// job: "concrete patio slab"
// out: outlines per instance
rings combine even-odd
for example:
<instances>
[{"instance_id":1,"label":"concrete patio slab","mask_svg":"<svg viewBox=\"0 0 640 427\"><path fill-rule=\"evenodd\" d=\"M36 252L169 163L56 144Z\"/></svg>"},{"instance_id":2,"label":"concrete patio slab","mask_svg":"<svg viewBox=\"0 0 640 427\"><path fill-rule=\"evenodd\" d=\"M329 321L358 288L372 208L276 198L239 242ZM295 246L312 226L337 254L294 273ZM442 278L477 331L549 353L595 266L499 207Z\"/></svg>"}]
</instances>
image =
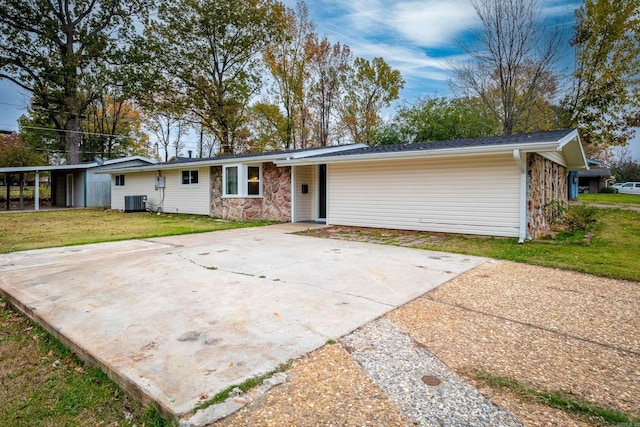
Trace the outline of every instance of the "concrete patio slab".
<instances>
[{"instance_id":1,"label":"concrete patio slab","mask_svg":"<svg viewBox=\"0 0 640 427\"><path fill-rule=\"evenodd\" d=\"M0 293L26 313L58 336L82 357L101 366L126 389L176 415L186 414L202 401L231 385L267 372L322 345L330 338L337 338L484 262L482 258L355 242L322 239L287 234L310 226L283 224L274 226L191 235L21 252L0 256Z\"/></svg>"}]
</instances>

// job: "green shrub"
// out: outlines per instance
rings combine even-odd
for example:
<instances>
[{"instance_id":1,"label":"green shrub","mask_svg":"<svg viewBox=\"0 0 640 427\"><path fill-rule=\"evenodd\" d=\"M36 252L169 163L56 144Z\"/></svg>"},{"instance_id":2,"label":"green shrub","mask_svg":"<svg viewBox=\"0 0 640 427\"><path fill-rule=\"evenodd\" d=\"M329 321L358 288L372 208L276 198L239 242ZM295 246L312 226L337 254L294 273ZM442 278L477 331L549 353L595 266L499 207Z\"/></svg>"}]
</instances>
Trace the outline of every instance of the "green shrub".
<instances>
[{"instance_id":1,"label":"green shrub","mask_svg":"<svg viewBox=\"0 0 640 427\"><path fill-rule=\"evenodd\" d=\"M562 224L567 211L567 204L559 200L554 200L545 205L544 209L546 216L551 224Z\"/></svg>"},{"instance_id":2,"label":"green shrub","mask_svg":"<svg viewBox=\"0 0 640 427\"><path fill-rule=\"evenodd\" d=\"M613 194L617 193L618 191L616 188L612 187L605 187L600 190L600 193Z\"/></svg>"},{"instance_id":3,"label":"green shrub","mask_svg":"<svg viewBox=\"0 0 640 427\"><path fill-rule=\"evenodd\" d=\"M562 223L568 231L573 232L581 230L587 231L592 229L597 224L598 209L587 204L583 204L579 205L571 205L566 211Z\"/></svg>"}]
</instances>

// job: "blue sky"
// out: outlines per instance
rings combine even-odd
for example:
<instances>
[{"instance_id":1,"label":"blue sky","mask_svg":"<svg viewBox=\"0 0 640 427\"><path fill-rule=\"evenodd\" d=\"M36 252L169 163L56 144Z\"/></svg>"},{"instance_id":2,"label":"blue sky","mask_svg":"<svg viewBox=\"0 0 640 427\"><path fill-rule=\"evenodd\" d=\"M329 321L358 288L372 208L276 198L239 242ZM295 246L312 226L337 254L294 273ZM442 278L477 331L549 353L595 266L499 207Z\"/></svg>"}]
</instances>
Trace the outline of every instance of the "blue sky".
<instances>
[{"instance_id":1,"label":"blue sky","mask_svg":"<svg viewBox=\"0 0 640 427\"><path fill-rule=\"evenodd\" d=\"M318 34L327 36L330 41L350 45L353 55L369 59L380 55L392 66L400 70L407 82L400 99L412 102L422 95L450 95L447 80L450 74L446 66L450 60L464 59L456 44L456 40L470 37L471 32L478 22L469 0L307 0L311 19L316 23ZM10 82L2 80L0 84L0 129L17 130L17 119L24 113L29 102L28 94ZM574 20L574 12L581 2L576 0L540 0L546 27L559 26L565 31L566 37L570 36ZM572 58L572 50L565 44L564 58ZM295 8L296 0L285 0L284 5Z\"/></svg>"},{"instance_id":2,"label":"blue sky","mask_svg":"<svg viewBox=\"0 0 640 427\"><path fill-rule=\"evenodd\" d=\"M463 52L457 47L457 40L468 40L479 23L469 0L307 0L311 19L316 23L316 29L320 36L326 35L331 42L349 45L354 55L368 59L380 56L393 67L400 70L406 82L398 102L413 102L421 96L428 95L448 96L450 92L447 80L450 76L448 65L451 61L464 60ZM575 21L574 11L581 5L581 0L538 0L541 7L544 27L550 31L559 28L567 41L563 43L559 71L566 74L572 71L574 53L568 43ZM27 93L8 81L0 81L0 129L17 130L17 120L26 110L29 100ZM640 160L640 135L636 135L631 147L634 157ZM297 0L283 0L286 6L294 8Z\"/></svg>"}]
</instances>

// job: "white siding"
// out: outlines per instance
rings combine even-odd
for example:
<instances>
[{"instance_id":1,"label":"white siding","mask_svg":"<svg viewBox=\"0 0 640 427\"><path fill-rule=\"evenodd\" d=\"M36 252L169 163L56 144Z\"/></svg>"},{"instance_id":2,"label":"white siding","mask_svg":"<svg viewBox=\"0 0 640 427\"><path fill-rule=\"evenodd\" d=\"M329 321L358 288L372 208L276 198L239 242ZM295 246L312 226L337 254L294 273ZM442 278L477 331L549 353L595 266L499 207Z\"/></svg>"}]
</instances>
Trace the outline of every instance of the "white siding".
<instances>
[{"instance_id":1,"label":"white siding","mask_svg":"<svg viewBox=\"0 0 640 427\"><path fill-rule=\"evenodd\" d=\"M199 184L191 186L181 186L181 170L168 170L161 172L165 179L165 189L155 190L156 172L129 173L125 175L125 187L115 186L115 176L112 177L112 209L124 210L124 197L130 195L147 195L147 209L155 210L162 205L162 211L169 213L183 213L209 215L210 211L210 173L208 167L197 168ZM191 167L184 170L196 170Z\"/></svg>"},{"instance_id":2,"label":"white siding","mask_svg":"<svg viewBox=\"0 0 640 427\"><path fill-rule=\"evenodd\" d=\"M502 236L518 237L519 225L519 201L520 173L511 155L498 156L480 156L459 158L349 163L337 163L328 165L328 223L335 225L346 225Z\"/></svg>"},{"instance_id":3,"label":"white siding","mask_svg":"<svg viewBox=\"0 0 640 427\"><path fill-rule=\"evenodd\" d=\"M315 220L315 210L316 190L315 192L316 184L314 170L317 166L295 166L295 173L295 219L297 221L310 221ZM305 194L302 193L302 185L304 184L308 185L309 192Z\"/></svg>"},{"instance_id":4,"label":"white siding","mask_svg":"<svg viewBox=\"0 0 640 427\"><path fill-rule=\"evenodd\" d=\"M125 196L140 195L147 195L147 208L154 208L160 200L160 192L155 190L155 172L144 172L140 173L131 173L125 175L125 186L115 186L115 175L111 175L111 209L124 210L124 200Z\"/></svg>"},{"instance_id":5,"label":"white siding","mask_svg":"<svg viewBox=\"0 0 640 427\"><path fill-rule=\"evenodd\" d=\"M556 151L558 152L542 152L536 153L547 159L553 162L561 165L566 167L567 165L566 159L561 151Z\"/></svg>"},{"instance_id":6,"label":"white siding","mask_svg":"<svg viewBox=\"0 0 640 427\"><path fill-rule=\"evenodd\" d=\"M210 215L210 196L211 192L210 179L210 167L194 168L185 167L184 170L198 170L198 177L199 183L195 186L181 186L181 170L162 171L165 178L165 197L163 207L163 212L174 213L184 213Z\"/></svg>"}]
</instances>

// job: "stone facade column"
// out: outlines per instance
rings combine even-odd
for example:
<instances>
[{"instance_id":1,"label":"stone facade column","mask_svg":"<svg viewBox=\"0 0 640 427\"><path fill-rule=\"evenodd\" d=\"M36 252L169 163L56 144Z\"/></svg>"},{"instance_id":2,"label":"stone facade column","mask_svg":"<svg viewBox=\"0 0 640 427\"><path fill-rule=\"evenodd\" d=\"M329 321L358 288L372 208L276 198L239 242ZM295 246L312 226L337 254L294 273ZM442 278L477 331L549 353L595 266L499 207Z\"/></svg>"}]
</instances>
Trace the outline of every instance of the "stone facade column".
<instances>
[{"instance_id":1,"label":"stone facade column","mask_svg":"<svg viewBox=\"0 0 640 427\"><path fill-rule=\"evenodd\" d=\"M565 204L568 202L568 172L565 167L534 153L529 153L527 157L527 196L528 218L528 230L531 237L535 239L542 236L550 231L552 219L552 210L548 207L554 202Z\"/></svg>"},{"instance_id":2,"label":"stone facade column","mask_svg":"<svg viewBox=\"0 0 640 427\"><path fill-rule=\"evenodd\" d=\"M291 167L278 167L270 162L264 162L262 166L262 197L223 197L223 186L222 166L211 166L211 216L223 219L245 221L264 220L284 222L291 222Z\"/></svg>"}]
</instances>

